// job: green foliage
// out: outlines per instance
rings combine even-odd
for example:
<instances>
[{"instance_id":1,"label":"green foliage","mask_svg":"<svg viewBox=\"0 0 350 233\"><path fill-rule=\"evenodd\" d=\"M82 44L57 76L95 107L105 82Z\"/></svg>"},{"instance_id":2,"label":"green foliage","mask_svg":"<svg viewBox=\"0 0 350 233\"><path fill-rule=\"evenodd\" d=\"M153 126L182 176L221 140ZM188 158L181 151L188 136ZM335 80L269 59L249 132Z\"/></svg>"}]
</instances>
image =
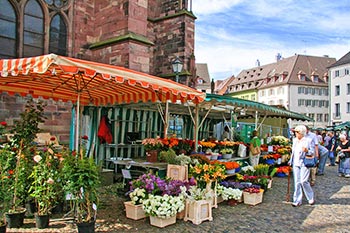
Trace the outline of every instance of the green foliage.
<instances>
[{"instance_id":1,"label":"green foliage","mask_svg":"<svg viewBox=\"0 0 350 233\"><path fill-rule=\"evenodd\" d=\"M176 157L177 156L174 150L170 149L166 151L161 151L159 154L159 160L162 161L163 161L170 164L177 164Z\"/></svg>"},{"instance_id":2,"label":"green foliage","mask_svg":"<svg viewBox=\"0 0 350 233\"><path fill-rule=\"evenodd\" d=\"M99 185L100 181L99 172L99 167L95 163L93 159L81 156L76 157L74 156L68 156L63 162L63 176L65 181L64 186L65 191L73 196L73 200L72 201L75 208L76 220L78 222L87 222L92 221L95 217L95 211L96 211L93 207L94 204L98 204L98 200L97 189Z\"/></svg>"},{"instance_id":3,"label":"green foliage","mask_svg":"<svg viewBox=\"0 0 350 233\"><path fill-rule=\"evenodd\" d=\"M267 176L269 175L269 171L270 167L268 164L259 164L255 166L254 167L255 170L254 175L259 176Z\"/></svg>"}]
</instances>

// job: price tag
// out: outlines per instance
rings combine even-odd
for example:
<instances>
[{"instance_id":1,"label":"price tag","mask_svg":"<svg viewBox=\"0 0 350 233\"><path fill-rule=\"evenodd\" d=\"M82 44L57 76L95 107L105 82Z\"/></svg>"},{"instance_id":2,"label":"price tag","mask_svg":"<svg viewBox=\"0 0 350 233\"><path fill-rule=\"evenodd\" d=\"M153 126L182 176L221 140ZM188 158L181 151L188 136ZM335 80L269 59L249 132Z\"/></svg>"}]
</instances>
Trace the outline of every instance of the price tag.
<instances>
[{"instance_id":1,"label":"price tag","mask_svg":"<svg viewBox=\"0 0 350 233\"><path fill-rule=\"evenodd\" d=\"M268 152L273 152L273 146L268 146Z\"/></svg>"},{"instance_id":2,"label":"price tag","mask_svg":"<svg viewBox=\"0 0 350 233\"><path fill-rule=\"evenodd\" d=\"M123 169L122 170L122 174L125 179L132 179L132 177L130 171L131 170Z\"/></svg>"}]
</instances>

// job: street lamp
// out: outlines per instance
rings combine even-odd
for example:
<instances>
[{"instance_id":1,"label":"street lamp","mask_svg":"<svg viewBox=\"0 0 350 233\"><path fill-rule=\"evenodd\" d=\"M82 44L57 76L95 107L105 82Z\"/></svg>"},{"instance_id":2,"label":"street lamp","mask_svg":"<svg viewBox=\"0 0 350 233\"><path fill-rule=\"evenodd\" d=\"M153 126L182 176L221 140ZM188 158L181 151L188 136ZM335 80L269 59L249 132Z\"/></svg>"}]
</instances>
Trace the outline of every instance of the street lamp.
<instances>
[{"instance_id":1,"label":"street lamp","mask_svg":"<svg viewBox=\"0 0 350 233\"><path fill-rule=\"evenodd\" d=\"M173 71L176 75L176 82L179 82L179 73L181 73L183 67L183 63L182 62L179 58L178 55L175 59L174 61L173 59L172 65Z\"/></svg>"}]
</instances>

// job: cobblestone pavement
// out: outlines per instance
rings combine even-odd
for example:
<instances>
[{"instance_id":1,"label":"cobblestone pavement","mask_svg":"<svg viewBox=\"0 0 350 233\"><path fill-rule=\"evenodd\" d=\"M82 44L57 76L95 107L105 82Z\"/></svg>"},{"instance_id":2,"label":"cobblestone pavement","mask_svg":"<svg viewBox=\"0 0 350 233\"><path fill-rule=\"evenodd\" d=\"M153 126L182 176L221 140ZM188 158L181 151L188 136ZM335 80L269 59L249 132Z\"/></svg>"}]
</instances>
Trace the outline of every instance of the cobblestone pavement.
<instances>
[{"instance_id":1,"label":"cobblestone pavement","mask_svg":"<svg viewBox=\"0 0 350 233\"><path fill-rule=\"evenodd\" d=\"M291 179L290 195L287 196L288 178L274 178L272 186L264 195L263 199L263 203L253 206L242 204L233 207L228 205L224 202L219 204L218 208L213 208L213 221L205 221L198 225L193 224L189 221L177 220L176 224L168 226L162 229L150 225L148 218L136 221L126 218L123 203L124 199L120 197L110 197L110 200L104 200L100 211L102 216L98 215L98 220L96 223L96 232L162 232L191 233L214 232L223 233L248 232L350 232L350 178L337 177L337 167L326 167L324 176L317 176L316 184L313 188L315 193L315 198L316 204L312 206L308 205L305 198L301 207L292 207L291 204L286 202L287 197L292 201L293 185L293 180ZM50 229L43 230L33 229L8 229L8 232L78 232L72 222L50 222Z\"/></svg>"}]
</instances>

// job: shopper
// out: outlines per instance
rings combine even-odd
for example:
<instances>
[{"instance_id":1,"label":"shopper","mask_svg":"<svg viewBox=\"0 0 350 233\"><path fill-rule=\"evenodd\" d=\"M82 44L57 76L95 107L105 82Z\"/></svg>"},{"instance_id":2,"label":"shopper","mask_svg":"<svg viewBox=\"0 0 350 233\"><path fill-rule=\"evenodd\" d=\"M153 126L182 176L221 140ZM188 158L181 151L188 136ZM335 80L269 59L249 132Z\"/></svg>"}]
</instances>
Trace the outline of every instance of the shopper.
<instances>
[{"instance_id":1,"label":"shopper","mask_svg":"<svg viewBox=\"0 0 350 233\"><path fill-rule=\"evenodd\" d=\"M222 134L222 140L229 140L230 139L229 135L230 137L229 128L227 125L224 127L224 130Z\"/></svg>"},{"instance_id":2,"label":"shopper","mask_svg":"<svg viewBox=\"0 0 350 233\"><path fill-rule=\"evenodd\" d=\"M249 153L250 165L254 167L255 166L259 164L259 162L261 151L261 141L259 137L258 138L258 134L257 130L254 130L252 134L253 138L251 139L249 149Z\"/></svg>"},{"instance_id":3,"label":"shopper","mask_svg":"<svg viewBox=\"0 0 350 233\"><path fill-rule=\"evenodd\" d=\"M318 137L315 133L311 132L309 127L307 125L306 128L307 130L305 136L309 141L310 139L311 143L312 151L313 151L315 152L314 156L316 156L317 160L319 157L318 152L318 148L319 142ZM316 181L317 165L316 167L310 168L310 185L313 186L314 186Z\"/></svg>"},{"instance_id":4,"label":"shopper","mask_svg":"<svg viewBox=\"0 0 350 233\"><path fill-rule=\"evenodd\" d=\"M346 178L350 178L350 142L344 134L342 134L339 136L340 142L337 148L337 151L339 151L343 152L344 155L343 156L339 158L339 162L338 169L339 176L345 176Z\"/></svg>"},{"instance_id":5,"label":"shopper","mask_svg":"<svg viewBox=\"0 0 350 233\"><path fill-rule=\"evenodd\" d=\"M331 137L331 141L330 139L328 146L329 152L329 158L330 162L329 166L335 166L335 158L336 154L335 153L337 146L337 139L335 134L333 133L335 132L329 132L329 136Z\"/></svg>"},{"instance_id":6,"label":"shopper","mask_svg":"<svg viewBox=\"0 0 350 233\"><path fill-rule=\"evenodd\" d=\"M291 158L288 163L293 168L294 188L293 201L292 206L296 207L302 205L303 193L304 193L309 204L312 205L315 203L314 197L314 193L310 184L309 181L310 170L304 165L303 158L307 155L314 154L314 150L312 152L311 141L304 137L307 130L304 125L300 125L295 128L296 138L293 139L292 152Z\"/></svg>"},{"instance_id":7,"label":"shopper","mask_svg":"<svg viewBox=\"0 0 350 233\"><path fill-rule=\"evenodd\" d=\"M317 175L320 176L324 175L324 170L326 163L327 159L329 156L329 151L325 146L319 145L318 146L319 163L318 165L317 172L316 176Z\"/></svg>"}]
</instances>

